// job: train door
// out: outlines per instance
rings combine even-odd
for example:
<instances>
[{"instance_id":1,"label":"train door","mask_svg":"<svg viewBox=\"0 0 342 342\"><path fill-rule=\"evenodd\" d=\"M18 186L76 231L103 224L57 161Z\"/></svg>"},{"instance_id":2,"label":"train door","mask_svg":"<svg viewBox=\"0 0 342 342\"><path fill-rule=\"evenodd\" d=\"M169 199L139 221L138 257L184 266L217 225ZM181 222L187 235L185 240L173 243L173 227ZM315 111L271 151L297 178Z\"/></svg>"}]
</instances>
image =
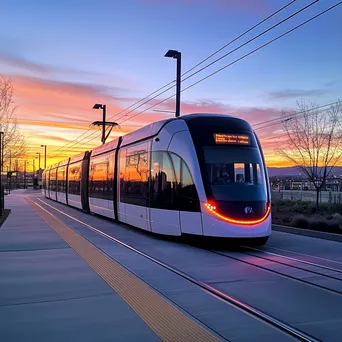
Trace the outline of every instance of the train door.
<instances>
[{"instance_id":1,"label":"train door","mask_svg":"<svg viewBox=\"0 0 342 342\"><path fill-rule=\"evenodd\" d=\"M119 220L133 226L146 230L150 230L149 211L148 205L149 197L149 142L144 142L120 149L120 184L119 188L120 194L120 200L118 204L118 212Z\"/></svg>"},{"instance_id":2,"label":"train door","mask_svg":"<svg viewBox=\"0 0 342 342\"><path fill-rule=\"evenodd\" d=\"M181 168L181 186L179 195L180 213L180 217L181 229L182 233L198 235L202 235L202 225L201 210L199 198L197 190L189 169L186 163L182 159Z\"/></svg>"},{"instance_id":3,"label":"train door","mask_svg":"<svg viewBox=\"0 0 342 342\"><path fill-rule=\"evenodd\" d=\"M151 229L152 232L170 235L181 235L180 218L180 213L177 207L177 180L171 158L168 152L162 151L156 151L151 153L151 166L150 189L150 203L149 214Z\"/></svg>"}]
</instances>

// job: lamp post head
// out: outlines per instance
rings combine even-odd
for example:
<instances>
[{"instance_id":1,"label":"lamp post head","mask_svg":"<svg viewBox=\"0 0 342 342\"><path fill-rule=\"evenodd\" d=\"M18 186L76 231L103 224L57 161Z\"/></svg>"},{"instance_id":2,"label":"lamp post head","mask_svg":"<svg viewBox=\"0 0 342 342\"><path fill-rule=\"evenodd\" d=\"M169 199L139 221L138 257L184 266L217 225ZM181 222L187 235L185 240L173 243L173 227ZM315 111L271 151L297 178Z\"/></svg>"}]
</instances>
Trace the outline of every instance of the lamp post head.
<instances>
[{"instance_id":1,"label":"lamp post head","mask_svg":"<svg viewBox=\"0 0 342 342\"><path fill-rule=\"evenodd\" d=\"M177 58L180 54L180 52L176 50L168 50L165 55L164 57L173 58Z\"/></svg>"},{"instance_id":2,"label":"lamp post head","mask_svg":"<svg viewBox=\"0 0 342 342\"><path fill-rule=\"evenodd\" d=\"M102 104L94 104L93 109L100 109L101 108L102 110L103 106Z\"/></svg>"}]
</instances>

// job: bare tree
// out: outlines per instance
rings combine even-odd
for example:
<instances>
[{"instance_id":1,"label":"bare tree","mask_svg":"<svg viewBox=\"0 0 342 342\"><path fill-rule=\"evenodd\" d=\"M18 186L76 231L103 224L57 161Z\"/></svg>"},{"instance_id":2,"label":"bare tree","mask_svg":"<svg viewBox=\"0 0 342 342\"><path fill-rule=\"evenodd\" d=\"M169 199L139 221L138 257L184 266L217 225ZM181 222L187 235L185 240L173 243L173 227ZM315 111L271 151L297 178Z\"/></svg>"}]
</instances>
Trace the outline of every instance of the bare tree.
<instances>
[{"instance_id":1,"label":"bare tree","mask_svg":"<svg viewBox=\"0 0 342 342\"><path fill-rule=\"evenodd\" d=\"M320 110L316 104L312 103L307 104L303 101L297 103L299 108L299 112L283 112L283 128L287 139L285 143L280 143L277 147L277 152L294 165L299 167L313 185L316 191L316 206L319 207L319 194L335 166L342 162L342 102L338 102L327 110Z\"/></svg>"},{"instance_id":2,"label":"bare tree","mask_svg":"<svg viewBox=\"0 0 342 342\"><path fill-rule=\"evenodd\" d=\"M11 79L0 75L0 131L4 132L3 138L4 158L4 162L8 162L10 158L17 158L23 155L26 151L26 144L24 136L20 132L15 113L17 108L13 103L13 99L14 91Z\"/></svg>"}]
</instances>

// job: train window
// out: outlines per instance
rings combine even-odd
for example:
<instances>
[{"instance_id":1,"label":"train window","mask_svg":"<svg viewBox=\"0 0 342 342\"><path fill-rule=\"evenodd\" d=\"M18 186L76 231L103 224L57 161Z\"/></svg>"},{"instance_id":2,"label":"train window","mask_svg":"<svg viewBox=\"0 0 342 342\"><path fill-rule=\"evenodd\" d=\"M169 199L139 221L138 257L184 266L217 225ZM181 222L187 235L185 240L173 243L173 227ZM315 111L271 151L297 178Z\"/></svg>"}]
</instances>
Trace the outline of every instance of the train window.
<instances>
[{"instance_id":1,"label":"train window","mask_svg":"<svg viewBox=\"0 0 342 342\"><path fill-rule=\"evenodd\" d=\"M80 195L80 190L81 170L81 162L77 163L76 163L69 165L68 174L68 193L74 195Z\"/></svg>"},{"instance_id":2,"label":"train window","mask_svg":"<svg viewBox=\"0 0 342 342\"><path fill-rule=\"evenodd\" d=\"M176 202L177 204L176 208L181 211L189 211L200 212L200 204L198 194L194 183L189 169L185 161L177 155L173 153L170 153L176 176L177 184L177 198Z\"/></svg>"},{"instance_id":3,"label":"train window","mask_svg":"<svg viewBox=\"0 0 342 342\"><path fill-rule=\"evenodd\" d=\"M176 181L179 183L181 182L181 165L182 159L177 155L173 153L170 153L170 157L171 157L175 173L176 177ZM179 184L177 185L179 186Z\"/></svg>"},{"instance_id":4,"label":"train window","mask_svg":"<svg viewBox=\"0 0 342 342\"><path fill-rule=\"evenodd\" d=\"M265 201L267 198L267 193L266 180L264 174L263 164L260 152L257 148L251 147L245 147L241 148L228 146L203 147L208 177L208 182L212 192L214 199L226 201Z\"/></svg>"},{"instance_id":5,"label":"train window","mask_svg":"<svg viewBox=\"0 0 342 342\"><path fill-rule=\"evenodd\" d=\"M151 173L151 207L155 208L166 209L175 209L177 199L176 195L177 195L176 191L177 187L176 183L176 179L170 158L167 152L152 152Z\"/></svg>"},{"instance_id":6,"label":"train window","mask_svg":"<svg viewBox=\"0 0 342 342\"><path fill-rule=\"evenodd\" d=\"M181 211L189 211L200 212L200 204L198 194L189 169L186 163L182 159L181 170L181 180L179 198L179 205Z\"/></svg>"},{"instance_id":7,"label":"train window","mask_svg":"<svg viewBox=\"0 0 342 342\"><path fill-rule=\"evenodd\" d=\"M118 198L120 202L124 202L121 198L122 196L125 197L125 186L124 182L126 163L126 149L124 148L125 149L120 149L119 160L119 181ZM120 193L120 198L119 196Z\"/></svg>"},{"instance_id":8,"label":"train window","mask_svg":"<svg viewBox=\"0 0 342 342\"><path fill-rule=\"evenodd\" d=\"M51 170L47 171L45 176L46 182L46 191L49 192L50 188L50 171Z\"/></svg>"},{"instance_id":9,"label":"train window","mask_svg":"<svg viewBox=\"0 0 342 342\"><path fill-rule=\"evenodd\" d=\"M60 167L59 167L57 171L57 191L62 193L66 193L66 167L64 166Z\"/></svg>"},{"instance_id":10,"label":"train window","mask_svg":"<svg viewBox=\"0 0 342 342\"><path fill-rule=\"evenodd\" d=\"M50 171L50 181L49 183L50 187L50 191L56 191L57 187L55 186L57 185L56 174L57 169L56 168Z\"/></svg>"},{"instance_id":11,"label":"train window","mask_svg":"<svg viewBox=\"0 0 342 342\"><path fill-rule=\"evenodd\" d=\"M148 202L148 186L149 162L148 143L143 143L128 148L120 152L120 202L143 206L147 206ZM124 157L124 153L126 153L126 157ZM122 165L124 161L125 166Z\"/></svg>"},{"instance_id":12,"label":"train window","mask_svg":"<svg viewBox=\"0 0 342 342\"><path fill-rule=\"evenodd\" d=\"M91 158L90 164L89 183L89 197L109 200L113 200L113 193L114 171L114 151L98 156Z\"/></svg>"}]
</instances>

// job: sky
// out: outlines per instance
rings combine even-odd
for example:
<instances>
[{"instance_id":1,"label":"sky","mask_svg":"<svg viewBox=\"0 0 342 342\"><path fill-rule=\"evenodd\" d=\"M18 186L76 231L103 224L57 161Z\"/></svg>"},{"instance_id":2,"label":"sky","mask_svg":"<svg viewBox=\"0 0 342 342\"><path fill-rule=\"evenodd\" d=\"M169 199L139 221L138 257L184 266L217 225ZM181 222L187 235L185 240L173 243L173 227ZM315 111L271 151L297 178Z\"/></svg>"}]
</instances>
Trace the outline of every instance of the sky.
<instances>
[{"instance_id":1,"label":"sky","mask_svg":"<svg viewBox=\"0 0 342 342\"><path fill-rule=\"evenodd\" d=\"M236 37L288 3L289 0L135 0L116 1L108 0L64 0L54 1L32 0L0 0L0 74L11 78L15 89L14 103L18 108L16 113L20 129L27 138L28 152L25 158L33 160L39 151L43 157L44 150L41 145L47 145L48 165L100 144L101 131L90 126L91 122L101 119L101 111L91 109L94 103L105 103L107 107L107 119L120 123L120 127L112 131L111 139L153 122L171 117L172 113L160 112L176 110L174 97L157 106L158 102L174 94L175 88L135 110L134 106L120 114L126 108L175 79L175 60L163 57L168 48L182 51L182 73L188 70ZM296 109L296 102L302 99L322 105L334 102L342 98L342 5L185 91L181 95L181 115L196 112L225 113L242 117L254 125L267 120L280 118L283 111ZM339 1L337 0L320 0L298 15L183 82L182 89L239 58ZM278 124L255 131L261 139L267 164L274 167L287 165L275 152L275 145L283 136L280 120ZM305 0L297 0L281 12L220 52L201 66L228 52L312 2Z\"/></svg>"}]
</instances>

